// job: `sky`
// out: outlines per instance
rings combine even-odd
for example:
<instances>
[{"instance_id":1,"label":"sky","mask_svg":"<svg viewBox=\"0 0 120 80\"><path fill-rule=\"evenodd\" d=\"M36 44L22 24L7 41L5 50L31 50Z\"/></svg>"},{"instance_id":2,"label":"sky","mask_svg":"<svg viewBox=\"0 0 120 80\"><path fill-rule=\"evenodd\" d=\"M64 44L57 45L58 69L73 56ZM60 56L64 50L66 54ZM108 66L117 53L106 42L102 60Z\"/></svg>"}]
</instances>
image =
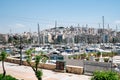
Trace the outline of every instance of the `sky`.
<instances>
[{"instance_id":1,"label":"sky","mask_svg":"<svg viewBox=\"0 0 120 80\"><path fill-rule=\"evenodd\" d=\"M40 26L40 30L42 30L52 28L54 27L55 21L57 21L57 27L61 26L65 27L76 26L80 25L79 26L85 27L86 23L88 26L89 27L98 28L98 27L102 28L102 16L104 16L105 26L105 28L108 28L107 24L111 25L108 27L115 29L116 29L116 25L118 30L120 29L120 0L0 0L0 33L21 33L30 31L33 32L37 32L37 26L38 22ZM99 25L100 23L100 27Z\"/></svg>"}]
</instances>

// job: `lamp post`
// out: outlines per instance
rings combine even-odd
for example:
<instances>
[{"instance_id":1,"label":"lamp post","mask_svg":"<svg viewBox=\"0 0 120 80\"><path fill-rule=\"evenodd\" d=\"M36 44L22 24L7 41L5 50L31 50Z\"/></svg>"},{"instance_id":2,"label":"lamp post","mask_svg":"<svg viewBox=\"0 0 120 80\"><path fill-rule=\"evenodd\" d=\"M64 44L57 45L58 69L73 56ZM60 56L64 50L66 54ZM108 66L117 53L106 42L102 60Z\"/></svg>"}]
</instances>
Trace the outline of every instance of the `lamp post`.
<instances>
[{"instance_id":1,"label":"lamp post","mask_svg":"<svg viewBox=\"0 0 120 80\"><path fill-rule=\"evenodd\" d=\"M22 65L22 50L23 48L21 42L22 44L22 37L20 35L20 48L19 46L20 52L20 64L18 65Z\"/></svg>"}]
</instances>

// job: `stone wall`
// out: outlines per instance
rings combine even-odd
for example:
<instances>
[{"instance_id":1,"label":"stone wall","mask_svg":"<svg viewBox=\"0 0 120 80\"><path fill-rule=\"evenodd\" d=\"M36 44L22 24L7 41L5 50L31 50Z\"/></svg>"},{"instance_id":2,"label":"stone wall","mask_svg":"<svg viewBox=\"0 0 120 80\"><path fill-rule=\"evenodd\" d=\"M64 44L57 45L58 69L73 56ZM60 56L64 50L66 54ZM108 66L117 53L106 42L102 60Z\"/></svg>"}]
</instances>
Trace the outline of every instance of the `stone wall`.
<instances>
[{"instance_id":1,"label":"stone wall","mask_svg":"<svg viewBox=\"0 0 120 80\"><path fill-rule=\"evenodd\" d=\"M66 68L66 72L78 74L83 74L83 67L77 66L67 65Z\"/></svg>"},{"instance_id":2,"label":"stone wall","mask_svg":"<svg viewBox=\"0 0 120 80\"><path fill-rule=\"evenodd\" d=\"M66 72L71 73L79 74L83 74L83 67L78 66L66 65ZM38 66L39 68L51 70L55 70L56 66L56 64L45 63L44 65L44 63L40 63ZM6 62L16 63L14 64L19 64L20 62L20 60L18 59L12 58L8 58L7 57ZM22 61L22 64L26 66L29 66L27 62L26 61ZM32 65L34 65L34 62L31 62Z\"/></svg>"}]
</instances>

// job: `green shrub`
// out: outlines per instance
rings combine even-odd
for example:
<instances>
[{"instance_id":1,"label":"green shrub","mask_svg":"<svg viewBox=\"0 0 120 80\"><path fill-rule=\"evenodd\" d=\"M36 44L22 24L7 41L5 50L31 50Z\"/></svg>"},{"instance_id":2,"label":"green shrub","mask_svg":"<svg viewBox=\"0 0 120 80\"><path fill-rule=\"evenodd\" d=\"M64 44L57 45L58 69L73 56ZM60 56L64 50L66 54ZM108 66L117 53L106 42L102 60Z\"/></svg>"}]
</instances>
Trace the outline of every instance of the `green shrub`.
<instances>
[{"instance_id":1,"label":"green shrub","mask_svg":"<svg viewBox=\"0 0 120 80\"><path fill-rule=\"evenodd\" d=\"M85 57L87 58L85 59L89 61L89 57Z\"/></svg>"},{"instance_id":2,"label":"green shrub","mask_svg":"<svg viewBox=\"0 0 120 80\"><path fill-rule=\"evenodd\" d=\"M118 73L110 71L97 71L93 73L93 78L92 76L91 80L120 80L120 78L118 74Z\"/></svg>"},{"instance_id":3,"label":"green shrub","mask_svg":"<svg viewBox=\"0 0 120 80\"><path fill-rule=\"evenodd\" d=\"M81 56L81 59L85 59L87 55L86 54L85 52L84 54L79 55Z\"/></svg>"},{"instance_id":4,"label":"green shrub","mask_svg":"<svg viewBox=\"0 0 120 80\"><path fill-rule=\"evenodd\" d=\"M110 53L104 52L102 54L103 57L107 57L109 54Z\"/></svg>"},{"instance_id":5,"label":"green shrub","mask_svg":"<svg viewBox=\"0 0 120 80\"><path fill-rule=\"evenodd\" d=\"M72 55L67 57L69 58L67 59L80 59L81 56L79 55Z\"/></svg>"},{"instance_id":6,"label":"green shrub","mask_svg":"<svg viewBox=\"0 0 120 80\"><path fill-rule=\"evenodd\" d=\"M75 55L73 55L73 59L77 59L77 56Z\"/></svg>"},{"instance_id":7,"label":"green shrub","mask_svg":"<svg viewBox=\"0 0 120 80\"><path fill-rule=\"evenodd\" d=\"M99 58L96 58L95 61L99 61Z\"/></svg>"},{"instance_id":8,"label":"green shrub","mask_svg":"<svg viewBox=\"0 0 120 80\"><path fill-rule=\"evenodd\" d=\"M109 58L104 58L104 62L108 62L109 60Z\"/></svg>"},{"instance_id":9,"label":"green shrub","mask_svg":"<svg viewBox=\"0 0 120 80\"><path fill-rule=\"evenodd\" d=\"M96 53L97 57L100 57L101 53L102 52L98 52Z\"/></svg>"},{"instance_id":10,"label":"green shrub","mask_svg":"<svg viewBox=\"0 0 120 80\"><path fill-rule=\"evenodd\" d=\"M91 52L86 55L90 56L92 55L95 56L96 54L96 52Z\"/></svg>"},{"instance_id":11,"label":"green shrub","mask_svg":"<svg viewBox=\"0 0 120 80\"><path fill-rule=\"evenodd\" d=\"M109 56L112 57L117 55L117 53L115 52L110 52Z\"/></svg>"},{"instance_id":12,"label":"green shrub","mask_svg":"<svg viewBox=\"0 0 120 80\"><path fill-rule=\"evenodd\" d=\"M13 80L17 80L17 79L9 75L7 75L3 78L5 79L2 78L3 74L0 74L0 80Z\"/></svg>"},{"instance_id":13,"label":"green shrub","mask_svg":"<svg viewBox=\"0 0 120 80\"><path fill-rule=\"evenodd\" d=\"M68 56L68 59L72 59L72 56Z\"/></svg>"}]
</instances>

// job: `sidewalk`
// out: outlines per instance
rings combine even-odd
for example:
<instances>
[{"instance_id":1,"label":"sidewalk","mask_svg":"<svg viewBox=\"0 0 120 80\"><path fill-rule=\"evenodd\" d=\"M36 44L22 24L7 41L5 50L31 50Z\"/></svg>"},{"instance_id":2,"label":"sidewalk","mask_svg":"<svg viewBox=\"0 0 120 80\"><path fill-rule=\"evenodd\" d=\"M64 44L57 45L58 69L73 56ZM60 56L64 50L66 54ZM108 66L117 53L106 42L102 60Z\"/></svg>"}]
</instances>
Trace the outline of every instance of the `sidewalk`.
<instances>
[{"instance_id":1,"label":"sidewalk","mask_svg":"<svg viewBox=\"0 0 120 80\"><path fill-rule=\"evenodd\" d=\"M17 79L24 80L37 80L33 71L30 67L26 66L22 66L24 65L20 66L17 64L9 63L5 62L5 68L7 72L7 74L9 74L17 78ZM51 70L47 70L43 69L42 72L43 70L43 78L42 76L43 80L90 80L91 76L81 75L74 74L68 73L63 73L55 72ZM0 73L2 73L2 66L0 61Z\"/></svg>"}]
</instances>

